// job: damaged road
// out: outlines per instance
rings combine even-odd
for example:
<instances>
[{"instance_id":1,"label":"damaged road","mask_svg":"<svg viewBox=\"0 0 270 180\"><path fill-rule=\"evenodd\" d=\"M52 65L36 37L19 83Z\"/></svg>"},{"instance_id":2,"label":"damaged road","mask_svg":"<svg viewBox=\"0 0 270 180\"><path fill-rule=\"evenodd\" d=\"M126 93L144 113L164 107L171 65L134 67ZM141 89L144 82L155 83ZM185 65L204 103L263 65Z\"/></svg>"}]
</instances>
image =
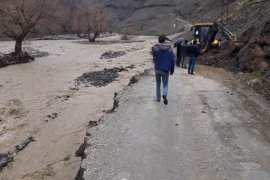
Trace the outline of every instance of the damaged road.
<instances>
[{"instance_id":1,"label":"damaged road","mask_svg":"<svg viewBox=\"0 0 270 180\"><path fill-rule=\"evenodd\" d=\"M188 76L184 70L179 70L171 77L169 91L169 106L154 101L155 91L155 84L154 75L143 77L140 81L118 95L119 106L114 113L105 115L97 126L93 126L88 130L85 142L84 158L77 179L85 179L106 180L110 179L123 180L136 180L143 179L158 180L173 179L177 180L188 179L204 180L208 179L223 180L252 180L256 179L265 180L270 180L270 136L269 131L270 125L269 106L259 105L226 86L213 80L198 76Z\"/></svg>"}]
</instances>

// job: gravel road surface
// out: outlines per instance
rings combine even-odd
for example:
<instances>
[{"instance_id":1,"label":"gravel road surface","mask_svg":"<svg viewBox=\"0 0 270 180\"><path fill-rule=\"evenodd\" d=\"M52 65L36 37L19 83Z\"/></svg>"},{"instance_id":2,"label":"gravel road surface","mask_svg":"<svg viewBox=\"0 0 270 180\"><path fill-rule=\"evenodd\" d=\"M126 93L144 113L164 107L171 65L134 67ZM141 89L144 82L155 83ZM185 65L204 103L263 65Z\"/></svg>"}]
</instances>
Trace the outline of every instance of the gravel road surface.
<instances>
[{"instance_id":1,"label":"gravel road surface","mask_svg":"<svg viewBox=\"0 0 270 180\"><path fill-rule=\"evenodd\" d=\"M154 102L155 82L153 72L143 78L137 83L119 94L119 106L115 113L105 115L99 125L88 130L87 147L85 151L86 157L83 161L81 167L84 171L84 180L226 180L252 180L256 179L265 180L270 180L270 168L269 109L265 109L248 104L246 99L229 88L213 80L202 77L198 75L194 76L187 75L186 71L178 69L175 75L171 77L169 91L169 103L166 107L163 103Z\"/></svg>"}]
</instances>

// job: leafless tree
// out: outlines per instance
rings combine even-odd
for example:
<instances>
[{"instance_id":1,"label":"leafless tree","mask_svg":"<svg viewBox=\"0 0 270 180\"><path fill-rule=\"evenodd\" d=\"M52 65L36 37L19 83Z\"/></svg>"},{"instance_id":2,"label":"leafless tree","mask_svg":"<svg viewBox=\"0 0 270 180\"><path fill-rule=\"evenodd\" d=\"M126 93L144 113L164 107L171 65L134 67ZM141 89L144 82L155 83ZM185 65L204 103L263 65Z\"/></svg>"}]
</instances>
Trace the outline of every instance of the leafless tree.
<instances>
[{"instance_id":1,"label":"leafless tree","mask_svg":"<svg viewBox=\"0 0 270 180\"><path fill-rule=\"evenodd\" d=\"M125 27L121 30L122 35L121 39L124 40L129 40L131 35L134 35L135 31L132 27L127 27L129 26Z\"/></svg>"},{"instance_id":2,"label":"leafless tree","mask_svg":"<svg viewBox=\"0 0 270 180\"><path fill-rule=\"evenodd\" d=\"M0 28L1 32L6 36L15 40L16 41L15 46L15 55L22 54L22 43L25 39L29 33L36 33L42 26L46 24L52 10L53 4L57 1L53 0L0 0Z\"/></svg>"},{"instance_id":3,"label":"leafless tree","mask_svg":"<svg viewBox=\"0 0 270 180\"><path fill-rule=\"evenodd\" d=\"M57 4L58 10L57 8L57 12L55 12L55 17L56 21L59 25L62 30L63 33L72 33L74 32L73 25L76 13L77 8L79 4L80 4L82 0L59 0L59 3Z\"/></svg>"},{"instance_id":4,"label":"leafless tree","mask_svg":"<svg viewBox=\"0 0 270 180\"><path fill-rule=\"evenodd\" d=\"M78 8L77 12L79 12L77 16L75 24L76 24L76 29L80 32L87 34L88 38L90 42L95 42L96 37L97 37L101 34L99 33L105 32L109 30L109 17L108 13L105 8L98 6L92 6L85 4L81 4Z\"/></svg>"}]
</instances>

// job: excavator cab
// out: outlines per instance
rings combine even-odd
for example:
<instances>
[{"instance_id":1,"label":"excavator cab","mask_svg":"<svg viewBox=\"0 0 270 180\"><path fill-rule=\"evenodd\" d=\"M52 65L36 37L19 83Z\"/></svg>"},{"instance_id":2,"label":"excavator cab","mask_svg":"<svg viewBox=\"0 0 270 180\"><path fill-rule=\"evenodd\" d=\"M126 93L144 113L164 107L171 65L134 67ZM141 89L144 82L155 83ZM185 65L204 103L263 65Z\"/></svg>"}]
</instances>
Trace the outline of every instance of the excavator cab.
<instances>
[{"instance_id":1,"label":"excavator cab","mask_svg":"<svg viewBox=\"0 0 270 180\"><path fill-rule=\"evenodd\" d=\"M191 29L193 35L193 39L196 39L201 48L201 53L204 53L208 51L206 50L213 49L218 49L219 51L221 44L221 35L229 41L233 42L234 46L240 46L242 45L238 43L237 36L234 34L227 28L222 24L220 24L215 22L213 23L195 23L193 27Z\"/></svg>"},{"instance_id":2,"label":"excavator cab","mask_svg":"<svg viewBox=\"0 0 270 180\"><path fill-rule=\"evenodd\" d=\"M196 39L201 48L201 53L205 53L210 47L215 47L219 48L220 46L220 39L216 39L215 37L218 32L219 25L216 23L195 23L193 27L191 29L193 36L194 41Z\"/></svg>"}]
</instances>

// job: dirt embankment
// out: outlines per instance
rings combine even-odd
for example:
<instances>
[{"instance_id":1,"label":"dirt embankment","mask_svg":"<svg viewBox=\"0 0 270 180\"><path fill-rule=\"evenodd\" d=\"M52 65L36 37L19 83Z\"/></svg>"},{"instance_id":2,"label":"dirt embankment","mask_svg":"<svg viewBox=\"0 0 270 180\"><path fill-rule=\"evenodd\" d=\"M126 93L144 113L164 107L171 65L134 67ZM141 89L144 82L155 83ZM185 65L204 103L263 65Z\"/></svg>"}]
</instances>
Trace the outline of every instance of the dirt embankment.
<instances>
[{"instance_id":1,"label":"dirt embankment","mask_svg":"<svg viewBox=\"0 0 270 180\"><path fill-rule=\"evenodd\" d=\"M239 0L231 3L230 8L229 20L226 22L226 26L234 33L238 36L237 47L234 42L223 41L221 49L219 53L217 53L213 50L203 55L199 59L199 63L216 67L224 67L229 70L233 70L235 72L242 72L237 74L237 78L241 79L241 81L250 86L265 97L268 100L270 100L270 12L270 1L264 0L251 0L249 1Z\"/></svg>"}]
</instances>

